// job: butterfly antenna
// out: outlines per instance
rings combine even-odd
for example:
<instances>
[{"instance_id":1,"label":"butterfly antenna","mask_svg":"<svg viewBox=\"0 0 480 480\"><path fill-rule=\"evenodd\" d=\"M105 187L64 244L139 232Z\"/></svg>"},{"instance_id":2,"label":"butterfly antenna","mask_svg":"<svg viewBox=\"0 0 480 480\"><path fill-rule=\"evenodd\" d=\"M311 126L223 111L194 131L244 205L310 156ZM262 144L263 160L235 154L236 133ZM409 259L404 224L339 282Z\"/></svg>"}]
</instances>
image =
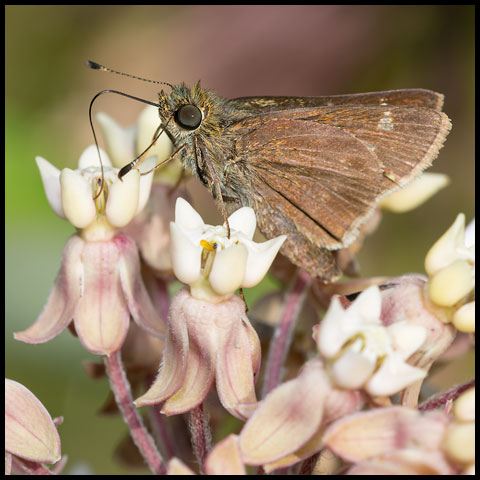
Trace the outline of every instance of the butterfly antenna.
<instances>
[{"instance_id":1,"label":"butterfly antenna","mask_svg":"<svg viewBox=\"0 0 480 480\"><path fill-rule=\"evenodd\" d=\"M89 119L97 150L101 167L102 175L102 183L99 191L94 198L95 200L101 194L103 187L104 174L103 173L103 164L101 158L97 139L93 123L92 114L92 107L95 100L101 95L107 93L113 93L151 105L160 108L159 104L115 90L108 89L97 93L90 102L89 113ZM171 117L163 127L161 124L155 133L152 143L138 156L131 162L123 167L119 172L118 176L120 180L141 161L144 154L153 146L165 129L172 117ZM92 61L88 60L86 63L87 67L96 70L100 70L152 83L166 85L173 89L173 85L167 82L156 81L120 72Z\"/></svg>"},{"instance_id":2,"label":"butterfly antenna","mask_svg":"<svg viewBox=\"0 0 480 480\"><path fill-rule=\"evenodd\" d=\"M91 68L91 69L104 71L128 77L147 82L151 83L160 84L166 85L173 89L173 86L169 83L166 82L147 79L129 74L117 71L99 64L93 61L87 60L86 63L87 67Z\"/></svg>"}]
</instances>

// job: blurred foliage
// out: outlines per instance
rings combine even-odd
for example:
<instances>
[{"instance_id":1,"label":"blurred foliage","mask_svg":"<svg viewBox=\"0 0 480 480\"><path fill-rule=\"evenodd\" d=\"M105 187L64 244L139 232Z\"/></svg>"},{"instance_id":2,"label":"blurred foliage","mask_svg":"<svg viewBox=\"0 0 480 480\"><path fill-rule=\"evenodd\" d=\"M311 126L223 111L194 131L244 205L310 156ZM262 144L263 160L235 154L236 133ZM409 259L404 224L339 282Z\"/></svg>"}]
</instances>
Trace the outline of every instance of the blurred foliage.
<instances>
[{"instance_id":1,"label":"blurred foliage","mask_svg":"<svg viewBox=\"0 0 480 480\"><path fill-rule=\"evenodd\" d=\"M53 415L63 415L66 421L60 428L63 452L69 454L71 467L83 460L97 474L138 473L122 471L113 461L113 450L125 431L122 420L95 416L107 393L107 384L86 378L79 361L90 357L67 331L47 345L31 346L12 341L12 332L29 326L41 310L60 264L61 249L73 228L50 212L33 157L41 155L58 167L75 167L81 151L93 141L88 120L88 105L94 93L106 88L118 89L148 99L156 99L156 85L85 69L84 60L94 60L116 69L147 78L191 84L196 81L226 97L253 95L324 95L414 87L429 88L446 94L444 109L453 121L453 129L433 169L449 174L453 184L414 212L402 215L386 214L378 231L369 240L359 256L364 276L423 271L423 258L428 248L463 210L470 220L474 213L474 6L142 6L6 5L6 142L5 146L6 228L6 375L27 385L45 404ZM95 109L105 111L126 125L133 124L143 105L112 95L103 95ZM190 186L198 210L207 212L207 221L219 220L208 194L192 182ZM258 297L262 290L248 294L247 299Z\"/></svg>"}]
</instances>

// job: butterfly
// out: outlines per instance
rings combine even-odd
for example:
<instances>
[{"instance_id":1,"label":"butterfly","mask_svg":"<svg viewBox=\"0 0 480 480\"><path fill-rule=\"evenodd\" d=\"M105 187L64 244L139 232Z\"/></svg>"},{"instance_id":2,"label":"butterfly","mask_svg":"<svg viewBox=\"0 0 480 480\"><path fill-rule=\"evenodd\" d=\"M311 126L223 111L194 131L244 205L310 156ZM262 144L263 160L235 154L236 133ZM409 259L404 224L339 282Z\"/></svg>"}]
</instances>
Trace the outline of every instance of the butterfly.
<instances>
[{"instance_id":1,"label":"butterfly","mask_svg":"<svg viewBox=\"0 0 480 480\"><path fill-rule=\"evenodd\" d=\"M332 281L341 275L335 252L351 245L360 233L362 226L375 210L379 199L413 180L436 158L451 128L451 121L443 111L443 95L426 89L405 89L358 94L312 97L250 97L225 99L197 84L190 88L183 84L170 86L171 92L159 92L158 110L163 130L175 144L171 158L179 156L184 167L189 170L210 190L225 218L242 205L255 209L259 229L269 239L285 233L287 238L280 251L296 265L324 281ZM138 158L120 170L119 177L123 176L138 163Z\"/></svg>"}]
</instances>

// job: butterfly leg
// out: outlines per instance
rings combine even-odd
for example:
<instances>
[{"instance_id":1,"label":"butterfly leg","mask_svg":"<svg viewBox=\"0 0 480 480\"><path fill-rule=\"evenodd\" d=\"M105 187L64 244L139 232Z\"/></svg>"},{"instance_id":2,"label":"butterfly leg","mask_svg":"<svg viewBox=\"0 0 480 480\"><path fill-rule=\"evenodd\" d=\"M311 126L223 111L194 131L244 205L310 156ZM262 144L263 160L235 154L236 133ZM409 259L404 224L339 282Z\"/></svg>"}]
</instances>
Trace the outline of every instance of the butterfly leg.
<instances>
[{"instance_id":1,"label":"butterfly leg","mask_svg":"<svg viewBox=\"0 0 480 480\"><path fill-rule=\"evenodd\" d=\"M204 145L201 141L197 141L196 137L194 137L195 149L199 148L206 167L210 176L211 182L215 191L217 201L218 201L220 209L226 225L227 231L227 237L230 238L230 229L227 212L221 191L220 186L220 180L212 164L210 157L209 157Z\"/></svg>"}]
</instances>

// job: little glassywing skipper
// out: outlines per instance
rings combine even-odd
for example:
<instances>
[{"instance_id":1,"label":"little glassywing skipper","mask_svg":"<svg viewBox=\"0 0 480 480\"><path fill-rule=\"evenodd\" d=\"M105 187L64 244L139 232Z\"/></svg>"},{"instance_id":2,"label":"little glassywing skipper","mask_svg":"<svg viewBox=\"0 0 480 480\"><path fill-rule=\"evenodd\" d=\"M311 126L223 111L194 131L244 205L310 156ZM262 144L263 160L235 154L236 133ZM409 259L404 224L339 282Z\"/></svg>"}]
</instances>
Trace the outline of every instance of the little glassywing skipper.
<instances>
[{"instance_id":1,"label":"little glassywing skipper","mask_svg":"<svg viewBox=\"0 0 480 480\"><path fill-rule=\"evenodd\" d=\"M331 281L341 276L333 252L351 244L358 234L359 228L375 209L378 199L409 182L429 166L436 157L451 127L450 119L442 111L443 95L426 89L406 89L361 94L315 97L248 97L226 100L197 84L192 89L182 84L172 87L171 93L160 92L158 106L162 127L174 144L173 156L180 155L181 161L210 191L219 204L224 217L241 206L250 206L256 211L259 230L269 238L284 234L288 236L281 250L292 262L322 280ZM120 170L119 177L123 176L138 163L138 158ZM93 62L88 62L91 68L111 70Z\"/></svg>"}]
</instances>

